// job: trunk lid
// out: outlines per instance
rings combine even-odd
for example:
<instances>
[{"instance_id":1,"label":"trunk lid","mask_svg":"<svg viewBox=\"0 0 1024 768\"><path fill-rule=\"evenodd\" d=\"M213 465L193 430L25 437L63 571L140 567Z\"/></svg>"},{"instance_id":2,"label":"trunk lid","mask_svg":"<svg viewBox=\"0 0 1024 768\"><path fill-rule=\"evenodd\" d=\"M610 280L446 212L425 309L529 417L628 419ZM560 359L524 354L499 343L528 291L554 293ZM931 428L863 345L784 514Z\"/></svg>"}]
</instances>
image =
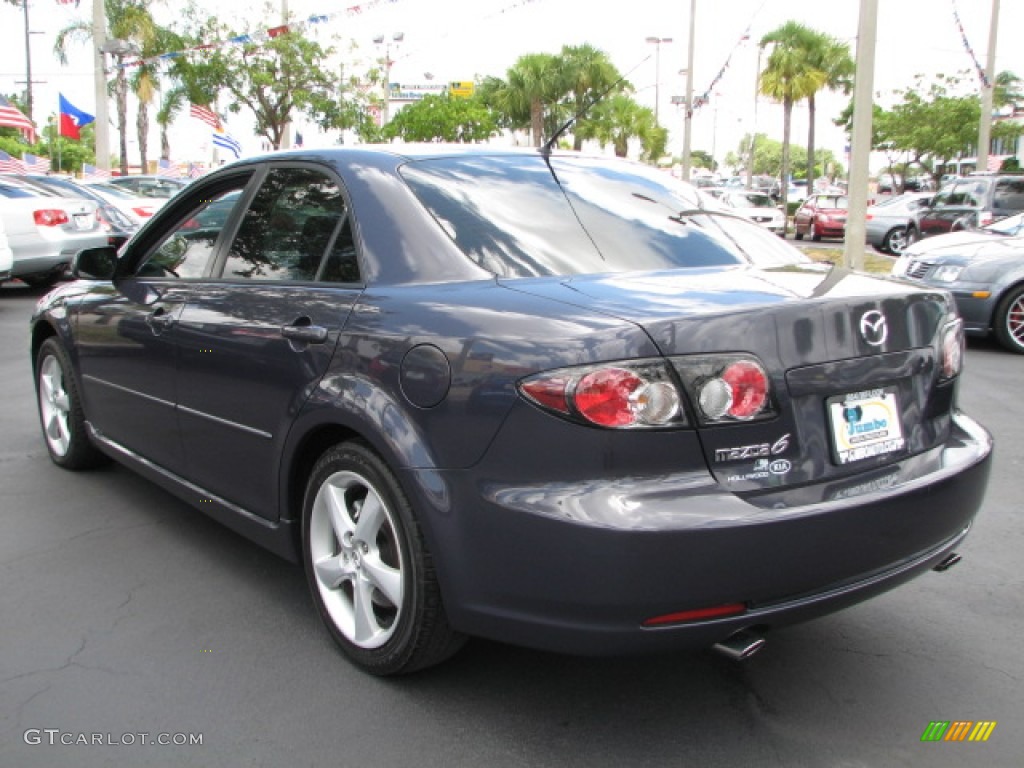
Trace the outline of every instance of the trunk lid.
<instances>
[{"instance_id":1,"label":"trunk lid","mask_svg":"<svg viewBox=\"0 0 1024 768\"><path fill-rule=\"evenodd\" d=\"M576 277L560 281L528 281L515 287L625 319L642 326L685 382L695 356L750 352L761 361L770 378L778 416L763 420L697 427L709 467L719 481L736 491L754 491L860 475L940 445L948 435L955 393L955 381L939 383L938 339L955 311L947 293L838 269L791 267L777 270L735 269ZM691 421L695 397L692 387L688 394Z\"/></svg>"}]
</instances>

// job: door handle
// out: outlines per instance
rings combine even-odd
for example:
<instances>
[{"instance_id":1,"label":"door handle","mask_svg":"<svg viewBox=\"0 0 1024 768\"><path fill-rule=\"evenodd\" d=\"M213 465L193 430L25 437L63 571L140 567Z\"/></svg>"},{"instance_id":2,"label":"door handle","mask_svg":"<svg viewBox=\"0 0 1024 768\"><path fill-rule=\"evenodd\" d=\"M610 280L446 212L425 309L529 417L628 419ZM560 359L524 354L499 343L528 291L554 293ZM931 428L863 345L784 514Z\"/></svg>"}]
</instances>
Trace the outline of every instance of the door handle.
<instances>
[{"instance_id":1,"label":"door handle","mask_svg":"<svg viewBox=\"0 0 1024 768\"><path fill-rule=\"evenodd\" d=\"M325 327L312 325L300 325L294 324L281 327L281 334L287 339L300 342L317 344L326 342L328 335L328 331Z\"/></svg>"},{"instance_id":2,"label":"door handle","mask_svg":"<svg viewBox=\"0 0 1024 768\"><path fill-rule=\"evenodd\" d=\"M164 307L159 307L145 317L145 321L154 334L159 334L170 328L175 322L174 316L168 312Z\"/></svg>"}]
</instances>

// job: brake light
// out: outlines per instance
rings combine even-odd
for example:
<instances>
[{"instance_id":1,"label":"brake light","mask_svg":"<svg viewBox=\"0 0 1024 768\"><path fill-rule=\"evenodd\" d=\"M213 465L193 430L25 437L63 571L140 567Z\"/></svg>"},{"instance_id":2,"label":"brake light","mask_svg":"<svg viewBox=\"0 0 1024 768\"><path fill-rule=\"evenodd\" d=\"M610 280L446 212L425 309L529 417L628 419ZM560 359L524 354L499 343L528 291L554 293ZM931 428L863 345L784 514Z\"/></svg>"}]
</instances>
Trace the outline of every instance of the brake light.
<instances>
[{"instance_id":1,"label":"brake light","mask_svg":"<svg viewBox=\"0 0 1024 768\"><path fill-rule=\"evenodd\" d=\"M67 214L64 210L56 209L38 209L33 212L34 219L36 226L57 226L68 223L69 219Z\"/></svg>"},{"instance_id":2,"label":"brake light","mask_svg":"<svg viewBox=\"0 0 1024 768\"><path fill-rule=\"evenodd\" d=\"M181 225L180 229L185 230L194 230L200 228L200 224L198 220L194 217L187 220Z\"/></svg>"},{"instance_id":3,"label":"brake light","mask_svg":"<svg viewBox=\"0 0 1024 768\"><path fill-rule=\"evenodd\" d=\"M143 207L133 207L132 210L135 214L143 218L149 217L153 215L153 210L148 207Z\"/></svg>"},{"instance_id":4,"label":"brake light","mask_svg":"<svg viewBox=\"0 0 1024 768\"><path fill-rule=\"evenodd\" d=\"M731 603L705 608L676 612L648 618L642 622L642 626L650 627L720 618L739 615L745 612L747 608L745 603Z\"/></svg>"},{"instance_id":5,"label":"brake light","mask_svg":"<svg viewBox=\"0 0 1024 768\"><path fill-rule=\"evenodd\" d=\"M521 392L534 403L568 418L591 425L609 428L635 428L677 426L685 423L682 413L681 396L663 363L642 363L637 364L589 367L552 371L523 380L519 386Z\"/></svg>"},{"instance_id":6,"label":"brake light","mask_svg":"<svg viewBox=\"0 0 1024 768\"><path fill-rule=\"evenodd\" d=\"M994 214L990 211L980 211L978 215L978 226L981 227L986 226L992 224L995 220Z\"/></svg>"},{"instance_id":7,"label":"brake light","mask_svg":"<svg viewBox=\"0 0 1024 768\"><path fill-rule=\"evenodd\" d=\"M702 413L708 419L714 421L729 417L739 420L749 420L761 413L767 403L769 386L767 375L760 365L750 360L739 360L728 365L717 375L709 378L700 385L698 393L698 403Z\"/></svg>"}]
</instances>

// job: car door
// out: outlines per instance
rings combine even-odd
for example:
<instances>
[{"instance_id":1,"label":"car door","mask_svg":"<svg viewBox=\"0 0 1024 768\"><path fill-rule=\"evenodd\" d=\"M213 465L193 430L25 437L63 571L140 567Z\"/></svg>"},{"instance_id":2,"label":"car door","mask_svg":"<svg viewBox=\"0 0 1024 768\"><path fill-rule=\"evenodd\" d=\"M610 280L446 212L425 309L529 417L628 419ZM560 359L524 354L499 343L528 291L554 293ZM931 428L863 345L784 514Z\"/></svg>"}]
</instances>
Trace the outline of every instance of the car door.
<instances>
[{"instance_id":1,"label":"car door","mask_svg":"<svg viewBox=\"0 0 1024 768\"><path fill-rule=\"evenodd\" d=\"M178 475L185 467L178 431L176 377L181 339L177 324L188 297L213 266L215 249L227 219L221 217L215 225L203 227L197 224L206 210L245 185L247 175L218 188L186 198L158 219L140 239L134 240L121 253L118 276L111 284L97 287L78 305L76 334L85 410L91 424L107 438L150 461Z\"/></svg>"},{"instance_id":2,"label":"car door","mask_svg":"<svg viewBox=\"0 0 1024 768\"><path fill-rule=\"evenodd\" d=\"M219 277L191 294L180 317L182 343L179 370L179 417L189 479L216 496L267 519L277 519L280 458L290 426L328 366L342 327L361 289L348 210L339 178L322 168L297 164L278 164L270 167L217 267Z\"/></svg>"},{"instance_id":3,"label":"car door","mask_svg":"<svg viewBox=\"0 0 1024 768\"><path fill-rule=\"evenodd\" d=\"M795 231L800 234L804 234L808 231L810 223L814 216L815 210L816 198L812 196L803 202L794 215L794 223Z\"/></svg>"}]
</instances>

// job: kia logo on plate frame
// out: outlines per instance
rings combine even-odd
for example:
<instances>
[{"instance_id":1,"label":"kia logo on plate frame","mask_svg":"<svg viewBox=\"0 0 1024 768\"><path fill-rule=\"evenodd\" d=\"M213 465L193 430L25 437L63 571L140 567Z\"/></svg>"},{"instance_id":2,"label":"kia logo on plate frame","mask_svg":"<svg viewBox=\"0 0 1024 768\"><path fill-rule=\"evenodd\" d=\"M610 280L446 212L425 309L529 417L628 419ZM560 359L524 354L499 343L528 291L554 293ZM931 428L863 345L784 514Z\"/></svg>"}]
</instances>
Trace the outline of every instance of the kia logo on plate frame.
<instances>
[{"instance_id":1,"label":"kia logo on plate frame","mask_svg":"<svg viewBox=\"0 0 1024 768\"><path fill-rule=\"evenodd\" d=\"M879 346L885 343L888 333L887 322L883 313L877 310L871 310L863 314L860 319L859 328L861 335L867 344L874 346Z\"/></svg>"}]
</instances>

